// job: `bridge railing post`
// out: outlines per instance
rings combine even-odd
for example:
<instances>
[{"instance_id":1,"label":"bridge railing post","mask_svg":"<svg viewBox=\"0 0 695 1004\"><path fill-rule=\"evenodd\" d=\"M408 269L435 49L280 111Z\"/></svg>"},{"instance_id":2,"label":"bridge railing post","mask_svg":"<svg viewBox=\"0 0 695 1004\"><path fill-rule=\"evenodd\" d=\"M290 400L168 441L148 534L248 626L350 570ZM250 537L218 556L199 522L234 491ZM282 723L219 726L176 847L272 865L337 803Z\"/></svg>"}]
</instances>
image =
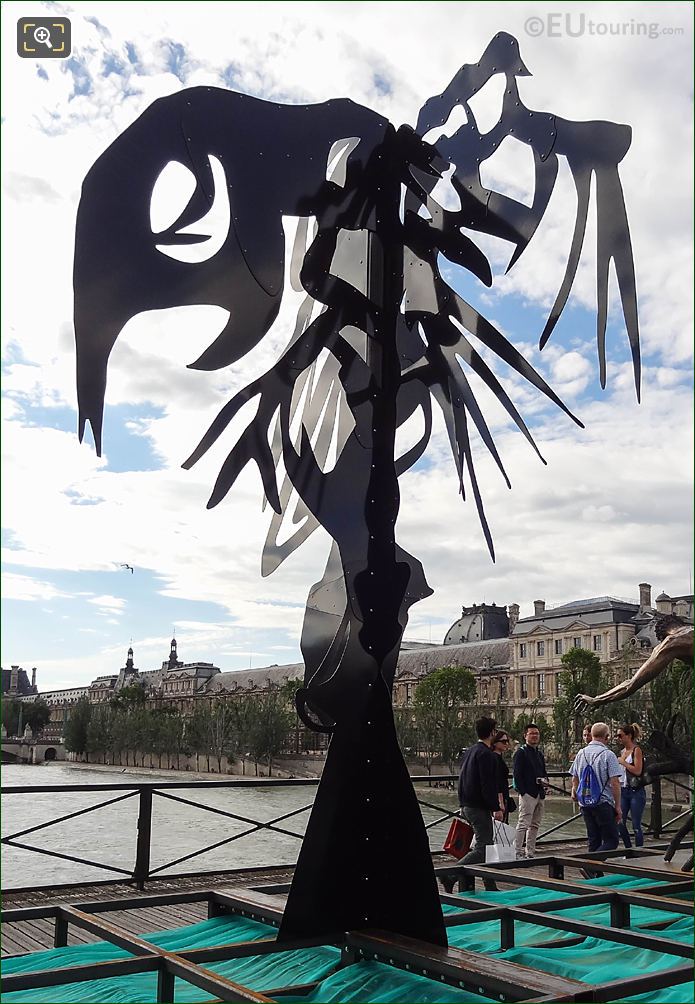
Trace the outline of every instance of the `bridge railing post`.
<instances>
[{"instance_id":1,"label":"bridge railing post","mask_svg":"<svg viewBox=\"0 0 695 1004\"><path fill-rule=\"evenodd\" d=\"M137 835L136 856L133 877L139 890L143 890L146 881L149 877L151 841L152 809L152 787L145 786L140 789L139 796L139 810L137 826Z\"/></svg>"}]
</instances>

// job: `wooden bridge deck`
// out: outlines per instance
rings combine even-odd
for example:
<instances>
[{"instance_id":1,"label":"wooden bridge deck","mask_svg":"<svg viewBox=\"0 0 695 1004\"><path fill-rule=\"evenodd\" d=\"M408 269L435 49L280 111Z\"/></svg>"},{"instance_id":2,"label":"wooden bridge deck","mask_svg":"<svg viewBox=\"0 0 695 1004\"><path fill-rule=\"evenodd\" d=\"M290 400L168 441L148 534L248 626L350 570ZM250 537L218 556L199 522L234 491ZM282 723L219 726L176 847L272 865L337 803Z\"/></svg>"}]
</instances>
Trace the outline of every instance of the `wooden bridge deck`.
<instances>
[{"instance_id":1,"label":"wooden bridge deck","mask_svg":"<svg viewBox=\"0 0 695 1004\"><path fill-rule=\"evenodd\" d=\"M58 890L42 889L23 892L6 891L3 896L3 909L83 903L157 895L163 893L213 889L222 892L243 893L244 897L255 898L269 904L270 897L253 891L253 887L291 882L292 868L247 872L234 876L224 873L210 873L198 876L165 879L149 885L144 893L137 893L132 884L121 883L98 886L86 884ZM131 934L138 935L173 929L197 923L207 918L207 905L204 901L140 907L135 909L108 911L108 920ZM0 944L3 957L53 948L54 922L50 919L33 919L0 926ZM632 860L629 865L664 871L664 881L688 879L679 869L689 851L678 851L673 861L667 864L653 851L640 860ZM68 945L101 941L98 936L72 925L68 928ZM547 866L524 868L520 874L530 877L547 878ZM581 856L581 844L575 849L562 851L568 862L574 855ZM437 854L434 865L441 867L452 860ZM274 906L281 906L282 897L277 897ZM501 874L498 880L505 885Z\"/></svg>"},{"instance_id":2,"label":"wooden bridge deck","mask_svg":"<svg viewBox=\"0 0 695 1004\"><path fill-rule=\"evenodd\" d=\"M228 875L218 876L214 873L192 878L181 878L158 882L143 893L137 893L132 885L127 884L74 886L67 890L41 890L14 893L10 890L3 895L3 908L8 910L33 906L48 906L63 903L91 902L124 899L140 896L214 888L219 891L237 892L252 884L291 881L291 870L280 872L274 870L271 874L262 871L247 873L235 880ZM207 904L203 901L172 904L127 910L108 911L108 920L134 935L140 935L177 928L197 923L207 918ZM0 925L0 945L2 957L27 953L53 948L54 922L49 918ZM68 932L68 945L92 943L101 940L98 936L70 925Z\"/></svg>"}]
</instances>

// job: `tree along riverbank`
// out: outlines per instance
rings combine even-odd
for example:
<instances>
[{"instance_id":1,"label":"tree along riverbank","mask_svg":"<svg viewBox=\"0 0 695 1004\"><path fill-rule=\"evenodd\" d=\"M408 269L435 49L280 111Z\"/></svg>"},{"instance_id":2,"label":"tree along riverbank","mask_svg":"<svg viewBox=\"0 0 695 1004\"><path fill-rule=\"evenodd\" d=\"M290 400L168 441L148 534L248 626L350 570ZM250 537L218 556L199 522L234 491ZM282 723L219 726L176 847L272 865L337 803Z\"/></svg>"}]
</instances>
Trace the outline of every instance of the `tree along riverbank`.
<instances>
[{"instance_id":1,"label":"tree along riverbank","mask_svg":"<svg viewBox=\"0 0 695 1004\"><path fill-rule=\"evenodd\" d=\"M75 768L89 770L93 768L118 774L157 772L166 772L167 776L186 778L207 777L215 775L238 777L317 778L321 776L326 754L309 754L300 758L282 756L273 761L271 772L266 762L260 762L250 757L242 758L233 758L223 755L219 757L210 754L176 755L142 753L138 751L122 750L113 759L111 754L98 753L80 755L69 752L65 761Z\"/></svg>"}]
</instances>

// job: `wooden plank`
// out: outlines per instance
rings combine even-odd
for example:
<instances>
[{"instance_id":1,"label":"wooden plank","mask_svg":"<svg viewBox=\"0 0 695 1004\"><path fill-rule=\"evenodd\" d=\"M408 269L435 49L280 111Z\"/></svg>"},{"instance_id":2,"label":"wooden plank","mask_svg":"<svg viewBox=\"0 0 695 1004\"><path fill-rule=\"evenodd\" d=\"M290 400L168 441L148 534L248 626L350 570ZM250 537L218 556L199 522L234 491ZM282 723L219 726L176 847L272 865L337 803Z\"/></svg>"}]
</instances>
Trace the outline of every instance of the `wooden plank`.
<instances>
[{"instance_id":1,"label":"wooden plank","mask_svg":"<svg viewBox=\"0 0 695 1004\"><path fill-rule=\"evenodd\" d=\"M253 890L235 890L234 893L214 893L214 902L222 906L226 906L241 913L245 911L252 917L263 922L278 923L282 920L285 902L273 903L267 901L272 901L275 897L265 896L261 899Z\"/></svg>"},{"instance_id":2,"label":"wooden plank","mask_svg":"<svg viewBox=\"0 0 695 1004\"><path fill-rule=\"evenodd\" d=\"M635 860L615 862L592 858L588 854L586 858L568 857L564 862L565 867L578 868L609 873L625 874L633 877L648 878L666 881L683 874L675 867L671 868L667 866L662 868L648 867L631 863Z\"/></svg>"},{"instance_id":3,"label":"wooden plank","mask_svg":"<svg viewBox=\"0 0 695 1004\"><path fill-rule=\"evenodd\" d=\"M2 958L11 955L23 955L32 952L36 950L33 939L26 937L21 931L15 931L10 934L2 933Z\"/></svg>"},{"instance_id":4,"label":"wooden plank","mask_svg":"<svg viewBox=\"0 0 695 1004\"><path fill-rule=\"evenodd\" d=\"M45 921L29 921L16 926L24 936L32 941L32 946L31 951L40 951L53 947L53 931L52 926L48 928Z\"/></svg>"},{"instance_id":5,"label":"wooden plank","mask_svg":"<svg viewBox=\"0 0 695 1004\"><path fill-rule=\"evenodd\" d=\"M222 1000L251 1004L256 1001L260 1004L273 1004L272 1000L264 995L250 990L220 975L189 962L176 955L166 956L166 968L174 976L185 980L195 986L213 995L217 994Z\"/></svg>"},{"instance_id":6,"label":"wooden plank","mask_svg":"<svg viewBox=\"0 0 695 1004\"><path fill-rule=\"evenodd\" d=\"M688 958L692 958L692 946L686 943L654 935L649 935L637 930L597 925L547 913L539 914L530 909L509 906L509 911L516 920L561 930L570 933L582 934L588 937L651 950L656 952L674 956Z\"/></svg>"},{"instance_id":7,"label":"wooden plank","mask_svg":"<svg viewBox=\"0 0 695 1004\"><path fill-rule=\"evenodd\" d=\"M403 936L395 937L379 930L347 934L348 949L357 950L365 959L376 958L405 969L438 979L443 975L450 983L468 988L482 987L489 993L511 995L517 998L527 996L529 992L563 995L575 992L586 986L580 982L537 971L519 964L453 947L443 948Z\"/></svg>"},{"instance_id":8,"label":"wooden plank","mask_svg":"<svg viewBox=\"0 0 695 1004\"><path fill-rule=\"evenodd\" d=\"M187 909L183 910L176 910L172 907L159 907L153 908L148 912L153 918L157 918L157 922L164 929L173 929L179 927L195 924L207 919L207 904L201 905L189 905Z\"/></svg>"},{"instance_id":9,"label":"wooden plank","mask_svg":"<svg viewBox=\"0 0 695 1004\"><path fill-rule=\"evenodd\" d=\"M82 931L87 931L97 935L102 940L107 940L136 955L149 955L158 951L153 946L134 935L129 934L124 929L101 918L97 918L91 915L70 907L62 907L61 912L71 925L75 925Z\"/></svg>"},{"instance_id":10,"label":"wooden plank","mask_svg":"<svg viewBox=\"0 0 695 1004\"><path fill-rule=\"evenodd\" d=\"M274 910L283 913L287 902L287 894L275 894L263 892L256 889L235 890L233 893L234 897L242 894L244 901L258 905L265 909Z\"/></svg>"},{"instance_id":11,"label":"wooden plank","mask_svg":"<svg viewBox=\"0 0 695 1004\"><path fill-rule=\"evenodd\" d=\"M71 966L50 970L35 971L8 976L3 979L3 988L5 992L37 989L41 987L65 985L76 982L88 982L102 978L113 978L131 973L157 972L160 964L157 956L140 956L126 959L100 962L82 966Z\"/></svg>"}]
</instances>

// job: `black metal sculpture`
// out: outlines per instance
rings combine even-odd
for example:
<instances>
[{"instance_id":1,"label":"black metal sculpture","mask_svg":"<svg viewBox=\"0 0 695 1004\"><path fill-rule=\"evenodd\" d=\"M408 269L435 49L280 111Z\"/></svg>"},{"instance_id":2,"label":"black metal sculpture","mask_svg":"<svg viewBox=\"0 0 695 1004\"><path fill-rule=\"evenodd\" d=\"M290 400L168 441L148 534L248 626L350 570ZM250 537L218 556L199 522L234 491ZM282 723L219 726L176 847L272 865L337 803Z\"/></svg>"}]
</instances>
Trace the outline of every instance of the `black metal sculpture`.
<instances>
[{"instance_id":1,"label":"black metal sculpture","mask_svg":"<svg viewBox=\"0 0 695 1004\"><path fill-rule=\"evenodd\" d=\"M395 543L400 475L420 459L429 441L432 396L444 413L462 493L468 477L490 553L494 552L474 469L471 425L508 479L466 373L474 372L496 396L535 450L531 433L472 338L570 414L550 387L500 332L448 286L438 270L439 255L492 285L490 265L471 237L477 232L501 237L515 246L510 268L531 240L548 206L562 155L571 169L577 191L577 211L566 274L540 341L544 346L570 293L582 249L591 179L595 178L598 219L598 349L603 386L609 264L614 261L639 389L639 346L633 262L618 167L630 144L630 127L604 122L572 122L525 108L515 78L527 75L515 38L500 32L477 64L464 66L444 92L422 106L416 128L393 126L375 112L344 99L313 106L285 106L214 88L193 88L157 101L101 155L85 179L77 222L74 283L80 437L88 420L99 451L107 359L120 329L137 312L174 305L216 304L230 311L225 329L191 366L208 371L235 363L266 334L279 311L284 271L283 214L302 218L290 268L294 287L307 293L290 344L276 364L226 404L184 467L190 467L215 442L244 403L257 398L259 409L221 467L208 507L219 504L249 460L258 465L267 499L274 511L264 552L263 574L270 573L321 524L334 539L324 576L310 591L301 641L306 670L296 706L307 726L332 733L325 769L298 862L280 936L314 935L375 926L444 944L446 938L424 825L395 736L390 691L409 606L431 593L420 562ZM532 149L536 190L531 207L482 186L479 167L509 135ZM169 160L190 167L196 188L177 222L160 234L149 229L149 201L156 179ZM167 247L205 240L189 232L217 197L227 195L232 210L229 229L222 248L202 264L188 265L167 256ZM481 134L468 101L497 73L506 81L501 118L491 131ZM424 419L424 435L403 457L394 455L395 431L418 411ZM467 119L449 138L439 133L455 107ZM215 158L224 170L226 192L212 183ZM278 535L291 520L296 527L283 544ZM439 195L448 181L456 207Z\"/></svg>"}]
</instances>

